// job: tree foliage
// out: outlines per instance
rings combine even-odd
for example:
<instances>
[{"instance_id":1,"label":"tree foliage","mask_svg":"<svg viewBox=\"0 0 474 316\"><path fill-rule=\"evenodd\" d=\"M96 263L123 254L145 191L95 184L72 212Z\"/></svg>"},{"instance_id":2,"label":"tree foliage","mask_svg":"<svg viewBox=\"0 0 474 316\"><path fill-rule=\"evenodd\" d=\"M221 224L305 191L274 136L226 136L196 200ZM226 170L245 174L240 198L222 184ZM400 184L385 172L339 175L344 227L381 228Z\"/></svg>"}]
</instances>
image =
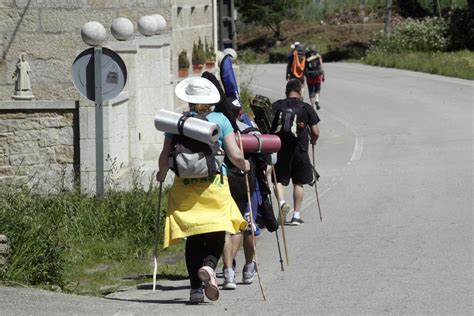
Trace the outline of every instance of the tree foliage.
<instances>
[{"instance_id":1,"label":"tree foliage","mask_svg":"<svg viewBox=\"0 0 474 316\"><path fill-rule=\"evenodd\" d=\"M270 28L274 35L275 39L280 40L282 39L281 24L284 21L293 19L296 15L298 11L307 1L299 0L276 0L272 1L266 0L239 0L235 2L244 23L252 23Z\"/></svg>"}]
</instances>

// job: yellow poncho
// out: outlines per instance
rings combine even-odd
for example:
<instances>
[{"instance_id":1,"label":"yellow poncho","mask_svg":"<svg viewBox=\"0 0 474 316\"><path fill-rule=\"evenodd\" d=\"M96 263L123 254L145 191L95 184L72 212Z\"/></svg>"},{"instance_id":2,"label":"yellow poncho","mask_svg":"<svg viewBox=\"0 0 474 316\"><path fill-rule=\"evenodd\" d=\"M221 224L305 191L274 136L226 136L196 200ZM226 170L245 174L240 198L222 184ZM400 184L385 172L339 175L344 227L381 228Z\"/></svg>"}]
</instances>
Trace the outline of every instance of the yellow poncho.
<instances>
[{"instance_id":1,"label":"yellow poncho","mask_svg":"<svg viewBox=\"0 0 474 316\"><path fill-rule=\"evenodd\" d=\"M227 177L223 177L224 183L221 183L221 178L218 174L217 176L203 179L182 179L176 176L168 196L168 208L166 217L163 247L165 248L179 239L193 235L211 232L224 231L234 234L246 228L247 222L242 216L230 193Z\"/></svg>"}]
</instances>

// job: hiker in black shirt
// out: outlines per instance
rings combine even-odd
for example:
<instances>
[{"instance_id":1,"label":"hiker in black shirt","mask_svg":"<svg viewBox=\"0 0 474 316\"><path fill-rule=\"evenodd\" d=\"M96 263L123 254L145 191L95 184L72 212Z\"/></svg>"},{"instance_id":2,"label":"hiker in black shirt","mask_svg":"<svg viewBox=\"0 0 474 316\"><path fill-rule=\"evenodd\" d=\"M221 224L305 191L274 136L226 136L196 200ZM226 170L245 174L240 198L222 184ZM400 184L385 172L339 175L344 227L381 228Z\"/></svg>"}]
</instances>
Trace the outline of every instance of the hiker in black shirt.
<instances>
[{"instance_id":1,"label":"hiker in black shirt","mask_svg":"<svg viewBox=\"0 0 474 316\"><path fill-rule=\"evenodd\" d=\"M293 183L293 193L294 211L292 219L288 224L291 225L302 225L303 221L300 216L300 210L303 198L303 185L308 184L312 185L315 181L308 152L309 140L314 146L319 136L319 128L318 124L320 120L317 114L311 105L302 101L302 85L300 81L295 79L287 81L286 90L286 99L278 100L272 105L275 112L275 116L272 125L271 132L278 135L281 139L282 145L281 149L278 153L278 158L275 167L277 181L276 188L278 192L280 207L284 216L284 221L290 209L289 205L284 201L284 193L283 186L287 186L291 180Z\"/></svg>"}]
</instances>

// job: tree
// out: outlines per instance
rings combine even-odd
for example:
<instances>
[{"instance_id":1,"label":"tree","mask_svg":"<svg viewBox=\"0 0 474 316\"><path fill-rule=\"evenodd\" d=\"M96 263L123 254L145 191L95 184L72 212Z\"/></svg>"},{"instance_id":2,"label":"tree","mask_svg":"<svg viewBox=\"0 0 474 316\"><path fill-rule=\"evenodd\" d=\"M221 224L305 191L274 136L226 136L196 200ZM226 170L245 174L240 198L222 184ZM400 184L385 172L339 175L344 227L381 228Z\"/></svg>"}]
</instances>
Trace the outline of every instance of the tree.
<instances>
[{"instance_id":1,"label":"tree","mask_svg":"<svg viewBox=\"0 0 474 316\"><path fill-rule=\"evenodd\" d=\"M271 29L276 40L283 40L281 29L281 25L283 21L293 19L296 15L299 8L308 1L300 0L275 0L271 1L267 0L242 0L236 1L236 5L243 21L246 23L254 23Z\"/></svg>"}]
</instances>

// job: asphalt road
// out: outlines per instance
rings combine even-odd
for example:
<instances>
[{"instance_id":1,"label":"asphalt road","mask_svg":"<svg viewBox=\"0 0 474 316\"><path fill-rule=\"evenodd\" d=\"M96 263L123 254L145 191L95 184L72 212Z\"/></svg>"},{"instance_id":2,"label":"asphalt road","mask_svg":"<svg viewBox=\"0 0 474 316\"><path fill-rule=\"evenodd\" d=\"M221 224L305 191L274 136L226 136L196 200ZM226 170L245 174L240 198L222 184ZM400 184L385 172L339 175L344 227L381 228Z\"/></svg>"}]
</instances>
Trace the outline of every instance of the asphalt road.
<instances>
[{"instance_id":1,"label":"asphalt road","mask_svg":"<svg viewBox=\"0 0 474 316\"><path fill-rule=\"evenodd\" d=\"M473 233L472 229L473 165L473 82L412 72L341 63L325 65L327 82L323 84L321 100L321 136L317 146L316 165L321 177L318 187L324 222L319 222L314 189L306 188L302 216L306 223L302 227L285 227L290 263L281 271L274 234L266 233L258 239L258 254L260 274L266 297L264 301L257 281L251 285L239 284L236 291L222 291L220 301L196 306L187 305L189 290L187 281L161 281L157 291L153 292L150 283L114 293L105 298L91 298L20 288L0 288L0 315L32 314L37 315L70 314L131 315L154 314L443 314L473 314L473 308ZM265 95L274 100L284 97L284 65L279 65L246 66L241 69L242 83L249 86L256 93ZM242 258L240 254L237 278L241 278ZM291 201L291 191L287 190L287 201ZM280 242L283 248L281 231Z\"/></svg>"}]
</instances>

